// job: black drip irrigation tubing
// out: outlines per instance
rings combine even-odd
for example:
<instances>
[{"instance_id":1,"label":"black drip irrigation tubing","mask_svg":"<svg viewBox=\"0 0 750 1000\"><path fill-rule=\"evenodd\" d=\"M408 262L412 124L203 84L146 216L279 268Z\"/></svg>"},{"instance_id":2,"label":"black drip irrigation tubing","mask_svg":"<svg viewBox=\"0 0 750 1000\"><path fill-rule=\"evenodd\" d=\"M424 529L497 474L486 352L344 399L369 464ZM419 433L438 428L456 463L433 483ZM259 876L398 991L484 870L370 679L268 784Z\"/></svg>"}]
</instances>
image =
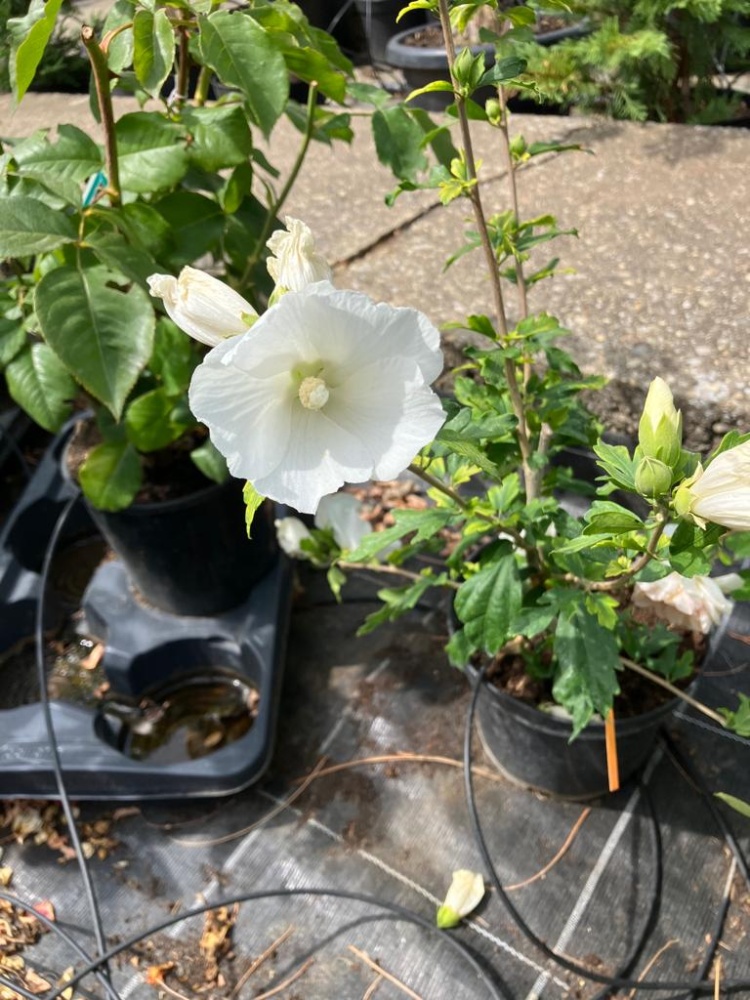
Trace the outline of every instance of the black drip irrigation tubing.
<instances>
[{"instance_id":1,"label":"black drip irrigation tubing","mask_svg":"<svg viewBox=\"0 0 750 1000\"><path fill-rule=\"evenodd\" d=\"M63 984L43 995L42 1000L54 1000L92 974L97 978L111 1000L122 1000L110 981L109 961L148 938L186 920L225 906L273 898L320 897L347 900L370 905L432 933L437 933L473 970L494 1000L514 1000L503 981L486 971L472 949L455 936L440 930L424 917L384 898L350 891L327 888L270 889L248 893L209 903L172 917L108 949L98 903L66 789L46 686L43 628L44 601L51 561L76 497L69 499L59 516L47 547L40 580L40 594L35 625L36 662L45 721L59 794L77 858L94 927L99 957L93 957L68 933L53 920L36 911L33 904L0 889L0 898L34 915L48 929L56 934L87 964ZM633 949L614 977L599 974L557 953L531 929L509 898L500 881L485 840L475 799L472 770L472 739L477 702L486 668L478 671L467 716L464 743L464 778L468 811L474 837L492 883L515 925L544 956L565 970L604 987L592 1000L604 1000L616 991L625 989L651 991L680 990L672 1000L691 999L714 992L714 984L704 981L720 939L730 899L728 884L698 976L691 981L634 980L627 976L637 962L658 917L663 881L662 845L659 824L654 805L645 783L640 785L650 816L655 863L654 882L649 912ZM749 866L725 818L716 805L702 780L692 769L668 736L664 736L668 751L696 785L735 860L738 871L750 886ZM41 1000L39 995L0 975L0 984L28 1000ZM722 981L721 990L727 995L750 990L750 980Z\"/></svg>"},{"instance_id":2,"label":"black drip irrigation tubing","mask_svg":"<svg viewBox=\"0 0 750 1000\"><path fill-rule=\"evenodd\" d=\"M715 985L707 982L664 980L634 980L622 975L608 976L598 973L556 952L534 932L514 905L502 885L490 854L482 828L475 799L472 769L472 739L477 702L486 670L484 666L477 674L467 717L464 742L464 779L467 803L473 835L492 883L512 920L530 943L548 959L567 971L606 987L598 996L598 1000L603 1000L613 991L628 989L651 991L674 990L692 996L713 994ZM709 805L709 809L723 834L742 874L750 887L747 862L725 819L714 804L704 787L702 793ZM646 786L642 783L640 787L648 804L656 844L659 848L656 858L658 877L647 926L659 902L662 864L660 847L661 842L655 810ZM750 980L721 981L721 990L725 995L750 990ZM638 940L635 956L631 955L625 964L628 969L642 947L642 940ZM714 952L718 944L718 938L710 942L709 950ZM686 761L680 757L680 764L688 770ZM716 924L720 934L724 919ZM672 743L669 750L677 751ZM689 770L691 778L697 777Z\"/></svg>"}]
</instances>

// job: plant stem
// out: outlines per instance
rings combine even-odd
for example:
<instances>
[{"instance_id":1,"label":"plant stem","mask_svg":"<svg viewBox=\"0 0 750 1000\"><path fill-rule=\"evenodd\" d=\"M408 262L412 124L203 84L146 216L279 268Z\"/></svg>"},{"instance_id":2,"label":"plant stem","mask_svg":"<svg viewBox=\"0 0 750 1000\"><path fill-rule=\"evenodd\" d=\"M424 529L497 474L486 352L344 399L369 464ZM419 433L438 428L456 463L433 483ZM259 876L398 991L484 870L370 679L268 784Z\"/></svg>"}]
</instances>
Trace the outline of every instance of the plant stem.
<instances>
[{"instance_id":1,"label":"plant stem","mask_svg":"<svg viewBox=\"0 0 750 1000\"><path fill-rule=\"evenodd\" d=\"M525 538L517 531L496 518L479 511L472 510L463 498L452 488L417 465L413 463L408 466L408 470L421 479L432 488L436 489L452 500L467 516L476 517L487 522L488 526L511 537L516 545L528 552L538 554L536 548L529 545Z\"/></svg>"},{"instance_id":2,"label":"plant stem","mask_svg":"<svg viewBox=\"0 0 750 1000\"><path fill-rule=\"evenodd\" d=\"M318 84L313 81L309 85L307 108L306 126L302 142L292 169L279 195L270 205L262 228L253 251L249 259L241 278L238 290L242 291L248 283L254 266L259 259L274 223L294 184L302 166L314 132L315 112L318 88Z\"/></svg>"},{"instance_id":3,"label":"plant stem","mask_svg":"<svg viewBox=\"0 0 750 1000\"><path fill-rule=\"evenodd\" d=\"M208 96L209 88L212 75L212 71L209 66L203 65L200 70L194 94L194 101L196 105L200 107L204 106Z\"/></svg>"},{"instance_id":4,"label":"plant stem","mask_svg":"<svg viewBox=\"0 0 750 1000\"><path fill-rule=\"evenodd\" d=\"M81 30L81 39L90 59L105 138L105 164L107 176L107 190L111 205L115 207L121 205L121 194L113 107L109 83L109 70L106 57L94 35L94 29L85 24Z\"/></svg>"},{"instance_id":5,"label":"plant stem","mask_svg":"<svg viewBox=\"0 0 750 1000\"><path fill-rule=\"evenodd\" d=\"M186 101L189 81L190 54L189 51L189 33L187 27L181 25L178 29L179 48L178 46L178 66L176 82L176 93L174 97L174 104L178 106Z\"/></svg>"},{"instance_id":6,"label":"plant stem","mask_svg":"<svg viewBox=\"0 0 750 1000\"><path fill-rule=\"evenodd\" d=\"M424 575L385 563L360 563L337 560L336 565L345 570L371 571L378 572L388 575L397 575L416 582L425 579ZM454 581L446 580L439 584L453 589L458 590L460 585Z\"/></svg>"},{"instance_id":7,"label":"plant stem","mask_svg":"<svg viewBox=\"0 0 750 1000\"><path fill-rule=\"evenodd\" d=\"M479 187L476 162L474 154L469 121L465 105L465 99L459 90L453 68L456 58L455 46L451 27L447 0L439 0L440 20L453 84L456 107L463 142L467 175L472 184L469 193L492 287L497 324L501 341L506 343L508 338L508 327L502 289L496 256L490 240ZM513 361L505 358L504 371L513 410L518 421L517 432L522 459L527 499L532 500L537 496L538 483L530 461L532 452L526 415Z\"/></svg>"},{"instance_id":8,"label":"plant stem","mask_svg":"<svg viewBox=\"0 0 750 1000\"><path fill-rule=\"evenodd\" d=\"M620 659L623 665L632 671L648 679L667 690L675 696L683 700L697 710L719 724L722 728L726 728L725 721L721 715L677 687L661 676L645 668L626 657L621 655Z\"/></svg>"},{"instance_id":9,"label":"plant stem","mask_svg":"<svg viewBox=\"0 0 750 1000\"><path fill-rule=\"evenodd\" d=\"M633 561L628 569L612 580L592 583L587 589L598 591L609 591L616 590L626 580L630 579L643 569L655 557L659 540L665 529L668 522L668 513L661 508L657 513L657 522L649 539L646 550L637 558Z\"/></svg>"}]
</instances>

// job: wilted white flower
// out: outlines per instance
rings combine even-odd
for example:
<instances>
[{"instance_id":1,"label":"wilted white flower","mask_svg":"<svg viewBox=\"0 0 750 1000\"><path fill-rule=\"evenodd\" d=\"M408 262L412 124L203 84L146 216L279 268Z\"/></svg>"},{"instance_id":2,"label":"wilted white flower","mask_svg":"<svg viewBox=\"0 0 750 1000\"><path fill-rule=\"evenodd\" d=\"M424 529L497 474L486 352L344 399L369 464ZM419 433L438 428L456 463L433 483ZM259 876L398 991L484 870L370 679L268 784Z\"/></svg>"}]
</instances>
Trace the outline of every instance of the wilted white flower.
<instances>
[{"instance_id":1,"label":"wilted white flower","mask_svg":"<svg viewBox=\"0 0 750 1000\"><path fill-rule=\"evenodd\" d=\"M256 321L251 332L216 345L194 372L189 393L191 412L208 426L214 446L226 457L231 474L250 481L259 493L304 512L315 512L322 496L337 491L345 482L395 478L436 434L445 419L441 403L429 386L443 368L438 332L424 315L414 310L375 303L363 294L339 290L322 281L299 292L290 292Z\"/></svg>"},{"instance_id":2,"label":"wilted white flower","mask_svg":"<svg viewBox=\"0 0 750 1000\"><path fill-rule=\"evenodd\" d=\"M300 291L308 285L320 281L330 281L332 277L332 270L323 256L316 252L314 238L310 228L303 222L288 216L285 219L286 231L278 230L272 234L266 245L274 256L269 258L266 265L269 273L278 287L291 291Z\"/></svg>"},{"instance_id":3,"label":"wilted white flower","mask_svg":"<svg viewBox=\"0 0 750 1000\"><path fill-rule=\"evenodd\" d=\"M444 929L456 926L463 917L467 915L479 905L485 893L484 881L481 875L467 870L458 870L453 873L452 880L443 904L438 909L436 919L438 927Z\"/></svg>"},{"instance_id":4,"label":"wilted white flower","mask_svg":"<svg viewBox=\"0 0 750 1000\"><path fill-rule=\"evenodd\" d=\"M315 526L322 529L330 528L336 542L341 549L352 550L356 548L363 537L372 532L372 525L361 517L362 505L355 497L347 493L341 492L325 496L321 500L315 516Z\"/></svg>"},{"instance_id":5,"label":"wilted white flower","mask_svg":"<svg viewBox=\"0 0 750 1000\"><path fill-rule=\"evenodd\" d=\"M182 269L177 279L170 275L154 274L147 279L151 295L162 299L168 315L178 327L195 339L209 346L214 346L229 338L247 331L257 317L257 313L245 299L225 283L200 270L187 266Z\"/></svg>"},{"instance_id":6,"label":"wilted white flower","mask_svg":"<svg viewBox=\"0 0 750 1000\"><path fill-rule=\"evenodd\" d=\"M698 575L688 579L675 571L663 578L652 582L640 582L635 584L632 601L635 606L652 610L659 618L674 626L708 634L713 626L719 623L731 610L733 603L725 595L743 584L742 578L735 573L713 578Z\"/></svg>"},{"instance_id":7,"label":"wilted white flower","mask_svg":"<svg viewBox=\"0 0 750 1000\"><path fill-rule=\"evenodd\" d=\"M298 518L290 516L275 520L277 540L282 550L289 556L293 558L303 558L305 554L301 547L301 541L311 537L310 532L304 523Z\"/></svg>"},{"instance_id":8,"label":"wilted white flower","mask_svg":"<svg viewBox=\"0 0 750 1000\"><path fill-rule=\"evenodd\" d=\"M698 474L679 488L675 496L675 508L681 516L691 515L700 525L709 521L727 528L743 531L750 530L750 440L718 454L704 470L699 467Z\"/></svg>"}]
</instances>

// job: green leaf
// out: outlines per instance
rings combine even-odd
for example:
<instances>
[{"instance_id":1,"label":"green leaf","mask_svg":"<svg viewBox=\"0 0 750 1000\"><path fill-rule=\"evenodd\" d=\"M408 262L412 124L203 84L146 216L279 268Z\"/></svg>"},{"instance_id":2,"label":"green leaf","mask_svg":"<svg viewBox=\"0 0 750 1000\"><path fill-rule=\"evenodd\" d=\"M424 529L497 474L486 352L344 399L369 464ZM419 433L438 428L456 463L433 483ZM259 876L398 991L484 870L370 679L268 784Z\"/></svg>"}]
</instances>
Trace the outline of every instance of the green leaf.
<instances>
[{"instance_id":1,"label":"green leaf","mask_svg":"<svg viewBox=\"0 0 750 1000\"><path fill-rule=\"evenodd\" d=\"M726 727L744 738L750 738L750 697L740 692L738 696L740 704L737 710L733 711L726 709L720 709L720 713L724 716Z\"/></svg>"},{"instance_id":2,"label":"green leaf","mask_svg":"<svg viewBox=\"0 0 750 1000\"><path fill-rule=\"evenodd\" d=\"M62 196L71 204L80 205L82 197L81 184L103 166L103 155L98 145L85 133L73 125L58 125L56 142L51 142L46 131L39 131L13 148L13 158L19 176L33 178Z\"/></svg>"},{"instance_id":3,"label":"green leaf","mask_svg":"<svg viewBox=\"0 0 750 1000\"><path fill-rule=\"evenodd\" d=\"M213 249L220 240L225 222L223 212L217 202L203 195L189 191L180 190L171 193L156 203L155 207L163 218L169 225L174 242L174 248L165 255L165 261L175 270L193 262Z\"/></svg>"},{"instance_id":4,"label":"green leaf","mask_svg":"<svg viewBox=\"0 0 750 1000\"><path fill-rule=\"evenodd\" d=\"M243 497L246 507L245 521L248 538L252 537L251 532L253 520L256 512L263 503L265 498L257 491L251 482L247 481L243 488Z\"/></svg>"},{"instance_id":5,"label":"green leaf","mask_svg":"<svg viewBox=\"0 0 750 1000\"><path fill-rule=\"evenodd\" d=\"M521 606L523 597L522 587L514 552L509 544L501 542L494 557L482 566L480 570L463 583L457 593L454 606L459 619L463 622L468 638L476 643L489 654L495 654L513 634L512 625Z\"/></svg>"},{"instance_id":6,"label":"green leaf","mask_svg":"<svg viewBox=\"0 0 750 1000\"><path fill-rule=\"evenodd\" d=\"M71 412L71 405L76 393L76 385L64 366L47 344L36 343L28 346L7 365L5 372L9 392L14 401L26 411L38 425L51 432L58 431Z\"/></svg>"},{"instance_id":7,"label":"green leaf","mask_svg":"<svg viewBox=\"0 0 750 1000\"><path fill-rule=\"evenodd\" d=\"M11 36L9 71L12 87L16 102L20 102L31 84L53 31L62 0L31 0L27 14L22 18L8 19L7 28Z\"/></svg>"},{"instance_id":8,"label":"green leaf","mask_svg":"<svg viewBox=\"0 0 750 1000\"><path fill-rule=\"evenodd\" d=\"M443 508L428 508L424 510L397 510L394 515L396 523L383 531L370 533L363 538L357 548L348 554L348 562L366 562L375 557L379 552L413 532L417 532L413 541L427 541L448 525L455 515L453 511Z\"/></svg>"},{"instance_id":9,"label":"green leaf","mask_svg":"<svg viewBox=\"0 0 750 1000\"><path fill-rule=\"evenodd\" d=\"M37 287L35 298L36 313L45 339L75 378L119 419L124 403L138 376L148 362L152 348L155 323L153 305L148 295L138 285L124 291L122 275L102 267L77 268L65 266L45 274Z\"/></svg>"},{"instance_id":10,"label":"green leaf","mask_svg":"<svg viewBox=\"0 0 750 1000\"><path fill-rule=\"evenodd\" d=\"M27 342L27 333L20 319L11 319L3 317L0 321L0 368L5 366L20 352Z\"/></svg>"},{"instance_id":11,"label":"green leaf","mask_svg":"<svg viewBox=\"0 0 750 1000\"><path fill-rule=\"evenodd\" d=\"M616 672L619 665L619 649L613 633L600 625L596 618L580 604L572 602L560 612L554 638L554 653L559 667L553 687L553 696L573 717L574 738L588 723L594 713L606 716L619 689Z\"/></svg>"},{"instance_id":12,"label":"green leaf","mask_svg":"<svg viewBox=\"0 0 750 1000\"><path fill-rule=\"evenodd\" d=\"M750 818L750 803L747 802L727 793L720 792L714 793L716 797L745 817Z\"/></svg>"},{"instance_id":13,"label":"green leaf","mask_svg":"<svg viewBox=\"0 0 750 1000\"><path fill-rule=\"evenodd\" d=\"M157 97L173 66L175 46L174 30L165 10L159 8L155 13L145 10L138 10L133 20L134 48L133 65L137 79L145 91L153 97Z\"/></svg>"},{"instance_id":14,"label":"green leaf","mask_svg":"<svg viewBox=\"0 0 750 1000\"><path fill-rule=\"evenodd\" d=\"M141 484L141 467L138 453L130 442L123 440L99 445L90 452L79 471L79 481L86 498L96 507L103 510L114 511L122 509L130 505L137 494Z\"/></svg>"},{"instance_id":15,"label":"green leaf","mask_svg":"<svg viewBox=\"0 0 750 1000\"><path fill-rule=\"evenodd\" d=\"M84 241L93 251L99 262L115 271L120 271L129 279L136 282L144 288L147 288L147 278L160 270L159 266L153 257L148 253L131 245L121 233L100 228L88 234Z\"/></svg>"},{"instance_id":16,"label":"green leaf","mask_svg":"<svg viewBox=\"0 0 750 1000\"><path fill-rule=\"evenodd\" d=\"M191 459L197 467L206 477L214 482L221 484L228 478L229 472L224 457L208 438L203 444L193 450L190 454Z\"/></svg>"},{"instance_id":17,"label":"green leaf","mask_svg":"<svg viewBox=\"0 0 750 1000\"><path fill-rule=\"evenodd\" d=\"M450 82L443 80L437 80L412 91L403 99L406 104L418 96L429 93L438 92L448 92L453 93L453 87Z\"/></svg>"},{"instance_id":18,"label":"green leaf","mask_svg":"<svg viewBox=\"0 0 750 1000\"><path fill-rule=\"evenodd\" d=\"M120 171L120 183L124 191L147 194L174 186L184 177L189 165L183 128L158 112L134 112L122 116L116 123L115 130L117 140Z\"/></svg>"},{"instance_id":19,"label":"green leaf","mask_svg":"<svg viewBox=\"0 0 750 1000\"><path fill-rule=\"evenodd\" d=\"M35 198L25 197L0 198L0 257L10 258L27 256L52 250L76 240L77 234L73 220L68 216L47 206Z\"/></svg>"},{"instance_id":20,"label":"green leaf","mask_svg":"<svg viewBox=\"0 0 750 1000\"><path fill-rule=\"evenodd\" d=\"M196 342L181 331L170 319L163 318L157 319L153 351L149 364L150 370L162 381L165 391L172 397L180 396L186 392L193 372L199 360L196 350Z\"/></svg>"},{"instance_id":21,"label":"green leaf","mask_svg":"<svg viewBox=\"0 0 750 1000\"><path fill-rule=\"evenodd\" d=\"M364 636L386 622L396 620L416 606L426 591L433 586L441 584L445 578L444 574L438 577L433 576L429 571L417 580L401 588L389 588L378 591L378 596L383 603L382 607L368 616L356 632L357 636Z\"/></svg>"},{"instance_id":22,"label":"green leaf","mask_svg":"<svg viewBox=\"0 0 750 1000\"><path fill-rule=\"evenodd\" d=\"M164 448L180 437L186 428L185 423L174 419L175 399L168 394L163 387L141 394L131 402L125 412L125 426L128 439L140 452L150 452Z\"/></svg>"},{"instance_id":23,"label":"green leaf","mask_svg":"<svg viewBox=\"0 0 750 1000\"><path fill-rule=\"evenodd\" d=\"M583 530L584 535L601 534L608 534L617 535L643 529L644 525L642 519L629 510L614 502L595 500L585 515L586 525Z\"/></svg>"},{"instance_id":24,"label":"green leaf","mask_svg":"<svg viewBox=\"0 0 750 1000\"><path fill-rule=\"evenodd\" d=\"M253 150L252 135L242 108L236 105L220 105L216 107L186 107L182 114L182 120L189 134L188 155L194 165L209 173L246 163Z\"/></svg>"},{"instance_id":25,"label":"green leaf","mask_svg":"<svg viewBox=\"0 0 750 1000\"><path fill-rule=\"evenodd\" d=\"M333 101L343 104L346 97L347 87L347 81L345 75L331 64L323 54L308 46L283 46L282 51L289 72L299 79L309 83L315 82L321 93Z\"/></svg>"},{"instance_id":26,"label":"green leaf","mask_svg":"<svg viewBox=\"0 0 750 1000\"><path fill-rule=\"evenodd\" d=\"M714 547L726 532L726 528L716 525L711 525L705 530L686 521L681 521L669 541L669 560L673 569L685 576L709 575L714 561Z\"/></svg>"},{"instance_id":27,"label":"green leaf","mask_svg":"<svg viewBox=\"0 0 750 1000\"><path fill-rule=\"evenodd\" d=\"M345 573L335 564L329 567L327 571L327 582L337 602L341 603L341 591L347 580Z\"/></svg>"},{"instance_id":28,"label":"green leaf","mask_svg":"<svg viewBox=\"0 0 750 1000\"><path fill-rule=\"evenodd\" d=\"M627 448L621 445L610 445L602 441L598 441L593 450L599 459L598 463L617 486L628 491L635 493L635 468L636 464L631 457Z\"/></svg>"},{"instance_id":29,"label":"green leaf","mask_svg":"<svg viewBox=\"0 0 750 1000\"><path fill-rule=\"evenodd\" d=\"M481 78L479 82L479 86L483 86L500 83L511 79L519 75L525 71L526 67L526 60L517 56L509 56L496 61L494 64Z\"/></svg>"},{"instance_id":30,"label":"green leaf","mask_svg":"<svg viewBox=\"0 0 750 1000\"><path fill-rule=\"evenodd\" d=\"M398 178L416 182L418 174L427 167L427 161L423 151L424 132L408 111L398 105L394 107L376 110L372 117L372 130L378 157L381 163L389 167Z\"/></svg>"},{"instance_id":31,"label":"green leaf","mask_svg":"<svg viewBox=\"0 0 750 1000\"><path fill-rule=\"evenodd\" d=\"M241 91L252 119L267 137L283 112L289 96L289 77L284 57L266 31L249 16L240 12L219 11L207 17L200 17L200 49L203 61L213 69L224 83Z\"/></svg>"}]
</instances>

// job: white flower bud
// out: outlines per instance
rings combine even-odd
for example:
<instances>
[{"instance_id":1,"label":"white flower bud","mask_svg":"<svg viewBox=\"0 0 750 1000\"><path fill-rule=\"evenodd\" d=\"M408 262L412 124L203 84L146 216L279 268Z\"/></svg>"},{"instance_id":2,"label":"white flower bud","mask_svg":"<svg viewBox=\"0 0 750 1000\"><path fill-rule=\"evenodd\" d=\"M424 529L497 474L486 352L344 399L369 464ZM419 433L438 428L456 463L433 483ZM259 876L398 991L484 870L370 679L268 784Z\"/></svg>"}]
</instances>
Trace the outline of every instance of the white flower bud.
<instances>
[{"instance_id":1,"label":"white flower bud","mask_svg":"<svg viewBox=\"0 0 750 1000\"><path fill-rule=\"evenodd\" d=\"M323 529L328 528L332 530L335 540L341 549L352 550L356 548L363 537L372 532L372 526L361 518L362 506L356 498L346 493L339 492L322 497L315 518L315 526Z\"/></svg>"},{"instance_id":2,"label":"white flower bud","mask_svg":"<svg viewBox=\"0 0 750 1000\"><path fill-rule=\"evenodd\" d=\"M273 255L267 261L267 270L278 287L287 291L302 291L307 285L320 281L332 281L332 271L326 259L316 252L314 237L309 227L301 221L290 217L285 217L286 232L278 230L272 234L266 244Z\"/></svg>"},{"instance_id":3,"label":"white flower bud","mask_svg":"<svg viewBox=\"0 0 750 1000\"><path fill-rule=\"evenodd\" d=\"M301 520L291 515L275 521L275 525L278 543L283 551L292 558L306 558L301 546L302 541L311 537L309 530Z\"/></svg>"},{"instance_id":4,"label":"white flower bud","mask_svg":"<svg viewBox=\"0 0 750 1000\"><path fill-rule=\"evenodd\" d=\"M443 904L438 909L436 919L438 928L445 929L456 926L463 917L467 915L477 907L483 898L485 891L484 881L481 875L467 870L459 870L453 873L452 880Z\"/></svg>"},{"instance_id":5,"label":"white flower bud","mask_svg":"<svg viewBox=\"0 0 750 1000\"><path fill-rule=\"evenodd\" d=\"M257 313L245 299L225 283L202 271L185 266L176 280L172 275L154 274L147 279L151 295L161 298L169 316L177 326L194 339L213 347L227 338L246 332L257 317Z\"/></svg>"},{"instance_id":6,"label":"white flower bud","mask_svg":"<svg viewBox=\"0 0 750 1000\"><path fill-rule=\"evenodd\" d=\"M672 393L665 381L658 377L651 382L639 425L639 445L643 456L657 459L673 469L680 457L682 444L682 420L681 413L675 409Z\"/></svg>"}]
</instances>

